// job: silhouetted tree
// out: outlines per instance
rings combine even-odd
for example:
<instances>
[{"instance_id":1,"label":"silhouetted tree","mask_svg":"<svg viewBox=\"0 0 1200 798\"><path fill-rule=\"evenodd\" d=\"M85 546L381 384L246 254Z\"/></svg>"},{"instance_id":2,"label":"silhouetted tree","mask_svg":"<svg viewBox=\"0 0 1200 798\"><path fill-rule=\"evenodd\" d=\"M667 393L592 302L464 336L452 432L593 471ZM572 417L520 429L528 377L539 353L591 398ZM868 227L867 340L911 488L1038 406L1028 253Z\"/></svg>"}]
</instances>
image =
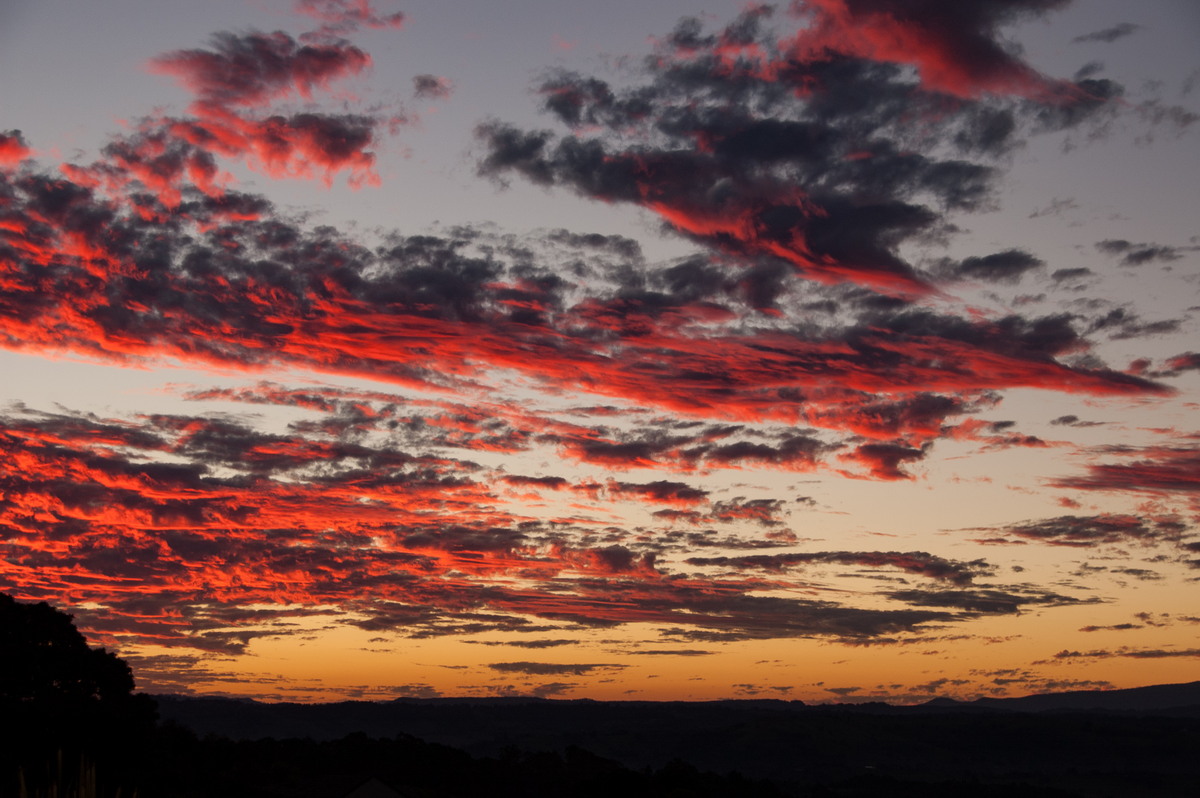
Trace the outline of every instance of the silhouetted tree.
<instances>
[{"instance_id":1,"label":"silhouetted tree","mask_svg":"<svg viewBox=\"0 0 1200 798\"><path fill-rule=\"evenodd\" d=\"M7 704L35 704L43 711L59 707L71 709L103 702L120 702L133 692L134 683L131 670L120 658L102 648L93 650L74 625L72 616L55 609L46 603L28 604L19 602L7 594L0 594L0 685L0 702Z\"/></svg>"},{"instance_id":2,"label":"silhouetted tree","mask_svg":"<svg viewBox=\"0 0 1200 798\"><path fill-rule=\"evenodd\" d=\"M134 693L134 680L128 664L104 648L91 648L73 623L73 617L44 603L23 603L6 594L0 594L0 715L9 738L0 753L0 762L10 774L19 768L34 775L52 760L79 761L81 757L100 762L107 771L123 771L131 755L142 748L154 729L156 705L150 697Z\"/></svg>"}]
</instances>

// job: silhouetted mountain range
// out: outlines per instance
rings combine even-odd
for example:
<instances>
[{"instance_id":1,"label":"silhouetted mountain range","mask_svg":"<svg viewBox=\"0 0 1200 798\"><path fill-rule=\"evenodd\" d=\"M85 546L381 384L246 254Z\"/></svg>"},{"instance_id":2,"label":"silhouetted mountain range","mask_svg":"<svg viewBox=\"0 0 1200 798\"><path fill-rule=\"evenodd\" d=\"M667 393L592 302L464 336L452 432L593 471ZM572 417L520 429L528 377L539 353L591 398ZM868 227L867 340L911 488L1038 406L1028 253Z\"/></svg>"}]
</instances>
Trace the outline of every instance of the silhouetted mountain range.
<instances>
[{"instance_id":1,"label":"silhouetted mountain range","mask_svg":"<svg viewBox=\"0 0 1200 798\"><path fill-rule=\"evenodd\" d=\"M1125 712L1151 714L1187 715L1200 718L1200 681L1186 683L1158 685L1116 690L1085 690L1032 695L1013 698L982 698L969 702L961 702L946 698L935 699L922 706L941 709L960 708L981 708L1028 712L1063 711Z\"/></svg>"},{"instance_id":2,"label":"silhouetted mountain range","mask_svg":"<svg viewBox=\"0 0 1200 798\"><path fill-rule=\"evenodd\" d=\"M158 695L160 716L203 734L216 734L234 739L287 738L336 739L354 732L383 737L401 733L469 749L487 736L499 738L536 736L540 730L558 735L562 745L581 744L579 737L593 738L603 728L657 730L673 732L681 728L706 728L778 716L844 713L906 716L969 712L1077 712L1143 714L1200 718L1200 681L1196 682L1125 689L1060 692L1012 698L984 698L965 702L942 697L917 706L893 706L882 702L810 705L803 702L765 699L677 702L565 700L528 697L464 698L401 698L388 702L351 701L320 704L264 703L249 699ZM576 720L588 720L582 728Z\"/></svg>"},{"instance_id":3,"label":"silhouetted mountain range","mask_svg":"<svg viewBox=\"0 0 1200 798\"><path fill-rule=\"evenodd\" d=\"M660 769L678 761L717 774L739 773L751 779L768 779L792 795L908 794L896 785L944 785L949 793L970 783L972 794L1077 795L1146 796L1186 795L1200 779L1200 682L1112 691L1085 691L967 702L939 699L914 708L874 704L806 705L798 701L759 700L698 702L609 702L523 698L449 699L400 699L387 703L271 704L224 698L158 697L160 715L201 735L213 734L239 740L299 738L328 741L359 733L371 738L410 737L459 749L473 756L503 759L519 751L559 754L580 749L635 770ZM865 780L885 791L876 793L846 786ZM842 785L850 792L812 793L823 785Z\"/></svg>"}]
</instances>

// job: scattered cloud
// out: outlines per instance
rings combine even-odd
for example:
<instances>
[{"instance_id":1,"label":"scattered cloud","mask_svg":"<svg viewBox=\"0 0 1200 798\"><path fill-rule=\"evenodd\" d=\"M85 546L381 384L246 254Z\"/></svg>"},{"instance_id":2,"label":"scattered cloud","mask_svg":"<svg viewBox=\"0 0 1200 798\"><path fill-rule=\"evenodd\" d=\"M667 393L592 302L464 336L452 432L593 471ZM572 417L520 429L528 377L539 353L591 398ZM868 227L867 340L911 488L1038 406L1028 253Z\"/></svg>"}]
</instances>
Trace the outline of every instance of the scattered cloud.
<instances>
[{"instance_id":1,"label":"scattered cloud","mask_svg":"<svg viewBox=\"0 0 1200 798\"><path fill-rule=\"evenodd\" d=\"M1200 658L1200 649L1136 649L1124 647L1114 650L1102 650L1080 651L1063 649L1054 655L1054 660L1122 658L1142 659L1185 658Z\"/></svg>"},{"instance_id":2,"label":"scattered cloud","mask_svg":"<svg viewBox=\"0 0 1200 798\"><path fill-rule=\"evenodd\" d=\"M476 172L502 186L516 180L648 214L687 253L655 261L629 236L559 229L511 232L480 222L410 232L316 223L237 181L234 172L368 188L383 181L376 156L415 116L353 96L374 65L362 42L405 27L405 14L362 0L299 0L291 10L316 30L217 32L201 47L164 52L146 65L187 93L184 110L156 109L109 137L91 162L59 163L15 129L0 132L0 347L28 355L140 368L180 366L228 376L168 397L196 411L102 413L15 406L0 412L0 588L65 603L104 644L170 649L133 660L151 683L177 692L231 681L219 663L243 657L258 638L307 636L341 625L392 640L456 636L474 644L556 652L594 630L648 627L664 642L620 648L622 655L702 657L708 644L809 637L858 648L967 640L946 631L984 618L1102 601L1059 573L1016 585L998 582L1002 561L937 554L900 541L881 551L829 533L813 518L840 511L835 491L782 481L866 480L875 497L923 486L948 455L1058 449L1086 461L1049 487L1145 502L1139 509L991 524L970 544L1154 550L1163 563L1089 566L1108 583L1165 581L1174 566L1199 567L1200 462L1195 434L1172 431L1170 443L1079 448L1026 433L995 413L1009 392L1026 388L1120 408L1175 398L1172 380L1200 367L1194 351L1129 361L1121 348L1189 331L1187 312L1154 318L1091 292L1107 267L1176 263L1197 247L1102 239L1091 267L1053 263L1023 245L950 246L971 216L999 208L1009 159L1039 135L1096 133L1119 114L1184 131L1196 115L1155 100L1133 104L1094 62L1068 80L1040 74L1004 35L1005 25L1043 18L1066 0L995 0L933 4L886 0L807 0L785 13L751 5L724 27L685 18L615 82L561 68L543 73L536 90L545 127L487 118L476 127ZM581 677L537 684L533 695L564 695L633 664L510 662L481 665L501 679ZM1062 651L1055 659L1193 657L1192 648ZM449 99L455 83L426 72L410 76L412 98ZM353 694L430 697L440 688L417 681ZM1080 207L1057 196L1028 215L1043 226ZM1113 42L1138 29L1127 22L1074 40ZM1050 685L1037 674L996 672L992 684ZM1072 413L1052 418L1053 427L1117 429ZM790 690L746 681L735 688L748 696ZM1123 631L1155 625L1142 619L1080 630ZM935 679L912 689L933 692L959 682ZM874 691L853 686L824 688L841 697Z\"/></svg>"},{"instance_id":3,"label":"scattered cloud","mask_svg":"<svg viewBox=\"0 0 1200 798\"><path fill-rule=\"evenodd\" d=\"M1072 42L1081 43L1092 42L1111 43L1134 33L1140 29L1139 25L1127 22L1122 22L1107 28L1102 29L1075 37Z\"/></svg>"},{"instance_id":4,"label":"scattered cloud","mask_svg":"<svg viewBox=\"0 0 1200 798\"><path fill-rule=\"evenodd\" d=\"M584 675L597 670L609 671L622 669L630 666L622 664L568 664L525 662L501 662L487 665L490 669L503 673L515 673L538 676L555 675Z\"/></svg>"},{"instance_id":5,"label":"scattered cloud","mask_svg":"<svg viewBox=\"0 0 1200 798\"><path fill-rule=\"evenodd\" d=\"M1096 249L1105 254L1119 257L1121 265L1132 266L1141 266L1148 263L1161 262L1169 262L1181 259L1183 250L1177 247L1150 243L1135 243L1122 239L1105 239L1095 244Z\"/></svg>"},{"instance_id":6,"label":"scattered cloud","mask_svg":"<svg viewBox=\"0 0 1200 798\"><path fill-rule=\"evenodd\" d=\"M428 74L420 74L413 77L414 95L419 98L426 99L444 99L449 97L453 94L454 88L453 82L446 78Z\"/></svg>"},{"instance_id":7,"label":"scattered cloud","mask_svg":"<svg viewBox=\"0 0 1200 798\"><path fill-rule=\"evenodd\" d=\"M1191 532L1189 525L1177 517L1150 519L1127 515L1104 514L1091 516L1064 516L1025 522L987 530L1010 540L1016 539L1040 542L1058 546L1091 547L1103 544L1153 543L1165 541L1179 541Z\"/></svg>"}]
</instances>

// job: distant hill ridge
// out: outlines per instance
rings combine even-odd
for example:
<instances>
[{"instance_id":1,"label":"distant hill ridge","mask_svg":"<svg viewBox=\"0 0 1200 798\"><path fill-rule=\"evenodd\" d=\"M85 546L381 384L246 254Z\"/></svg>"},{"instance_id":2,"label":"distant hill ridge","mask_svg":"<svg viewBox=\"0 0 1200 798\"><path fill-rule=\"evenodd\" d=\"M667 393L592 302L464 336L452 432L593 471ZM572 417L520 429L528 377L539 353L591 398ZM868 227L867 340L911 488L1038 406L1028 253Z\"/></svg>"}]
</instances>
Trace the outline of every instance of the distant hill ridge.
<instances>
[{"instance_id":1,"label":"distant hill ridge","mask_svg":"<svg viewBox=\"0 0 1200 798\"><path fill-rule=\"evenodd\" d=\"M898 715L959 714L966 712L1007 713L1084 712L1150 714L1200 718L1200 681L1112 690L1094 690L1039 694L1014 698L983 698L968 702L942 697L917 706L894 706L883 703L807 705L800 701L772 700L730 700L695 702L607 701L505 697L483 698L402 698L387 702L352 701L321 704L265 703L247 699L158 695L160 715L202 734L213 733L237 739L300 737L335 739L354 732L387 737L403 733L448 744L470 746L476 733L486 728L497 734L519 737L533 730L548 732L585 725L593 730L628 728L673 730L680 727L715 728L768 716L821 714L831 712Z\"/></svg>"},{"instance_id":2,"label":"distant hill ridge","mask_svg":"<svg viewBox=\"0 0 1200 798\"><path fill-rule=\"evenodd\" d=\"M981 698L969 703L983 706L1026 711L1082 710L1152 712L1193 707L1200 708L1200 680L1186 683L1157 685L1113 690L1084 690L1030 695L1022 697L1002 699Z\"/></svg>"},{"instance_id":3,"label":"distant hill ridge","mask_svg":"<svg viewBox=\"0 0 1200 798\"><path fill-rule=\"evenodd\" d=\"M807 706L800 701L768 700L677 702L565 700L528 698L401 699L388 702L345 702L333 704L270 704L227 698L159 697L160 716L204 736L210 733L241 740L308 738L316 742L349 739L356 733L377 739L412 738L457 749L474 757L511 758L514 751L568 753L578 748L636 771L667 768L677 761L714 774L737 773L786 786L785 795L808 795L810 786L860 777L893 778L919 783L1006 781L1012 784L991 792L924 792L920 795L984 795L1075 796L1105 794L1120 798L1143 798L1191 794L1200 772L1200 682L1120 690L1075 692L966 702L944 699L918 706L891 706L881 703ZM882 789L845 795L917 795ZM1029 789L1029 784L1059 785L1064 790L1045 792ZM1164 788L1148 792L1149 779Z\"/></svg>"}]
</instances>

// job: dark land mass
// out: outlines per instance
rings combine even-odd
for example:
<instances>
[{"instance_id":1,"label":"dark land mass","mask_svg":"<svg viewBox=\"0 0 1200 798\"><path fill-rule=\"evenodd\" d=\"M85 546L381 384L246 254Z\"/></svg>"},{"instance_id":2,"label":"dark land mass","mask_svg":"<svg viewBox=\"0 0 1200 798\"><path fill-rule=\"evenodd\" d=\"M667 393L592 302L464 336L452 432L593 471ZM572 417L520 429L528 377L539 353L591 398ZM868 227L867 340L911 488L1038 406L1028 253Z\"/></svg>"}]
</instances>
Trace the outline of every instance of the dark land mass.
<instances>
[{"instance_id":1,"label":"dark land mass","mask_svg":"<svg viewBox=\"0 0 1200 798\"><path fill-rule=\"evenodd\" d=\"M135 692L131 668L113 653L90 647L67 613L0 594L0 798L556 798L816 798L820 796L1124 797L1200 796L1200 682L1102 693L1070 693L967 703L939 700L920 707L891 707L885 704L818 706L786 701L610 702L523 699L444 699L314 705L268 704L224 698L153 697Z\"/></svg>"},{"instance_id":2,"label":"dark land mass","mask_svg":"<svg viewBox=\"0 0 1200 798\"><path fill-rule=\"evenodd\" d=\"M965 703L946 699L939 699L929 703L939 706L981 707L1024 712L1069 711L1099 711L1173 715L1200 718L1200 681L1181 684L1154 685L1136 688L1113 690L1084 690L1034 695L1006 699L984 698Z\"/></svg>"},{"instance_id":3,"label":"dark land mass","mask_svg":"<svg viewBox=\"0 0 1200 798\"><path fill-rule=\"evenodd\" d=\"M685 728L703 728L761 719L806 715L885 715L902 717L966 714L1091 713L1095 714L1138 715L1200 719L1200 683L1196 682L1115 690L1070 691L1011 698L983 698L967 702L942 697L920 705L896 706L880 702L810 705L803 702L766 699L681 702L568 700L525 697L477 698L401 698L388 702L349 701L319 704L265 703L248 699L156 695L161 716L204 734L212 733L238 739L273 737L305 737L326 741L356 732L385 736L401 732L452 745L475 747L483 738L510 739L516 734L551 734L560 744L577 744L573 736L595 737L601 729L614 726L619 730L642 729L647 734L659 734Z\"/></svg>"},{"instance_id":4,"label":"dark land mass","mask_svg":"<svg viewBox=\"0 0 1200 798\"><path fill-rule=\"evenodd\" d=\"M305 746L344 745L353 733L364 747L398 739L449 747L473 762L541 765L565 772L576 766L605 767L630 779L620 791L639 795L633 779L706 774L697 782L721 795L853 796L864 795L1188 796L1200 793L1200 682L1112 691L1087 691L965 702L941 699L916 707L863 704L807 706L800 702L765 700L698 702L608 702L513 698L471 699L399 699L389 703L269 704L222 698L158 697L160 716L200 735L221 735L229 746L284 745L273 740L306 737ZM660 781L658 795L707 795ZM545 784L542 791L503 793L517 795L586 795L573 788L558 793Z\"/></svg>"}]
</instances>

